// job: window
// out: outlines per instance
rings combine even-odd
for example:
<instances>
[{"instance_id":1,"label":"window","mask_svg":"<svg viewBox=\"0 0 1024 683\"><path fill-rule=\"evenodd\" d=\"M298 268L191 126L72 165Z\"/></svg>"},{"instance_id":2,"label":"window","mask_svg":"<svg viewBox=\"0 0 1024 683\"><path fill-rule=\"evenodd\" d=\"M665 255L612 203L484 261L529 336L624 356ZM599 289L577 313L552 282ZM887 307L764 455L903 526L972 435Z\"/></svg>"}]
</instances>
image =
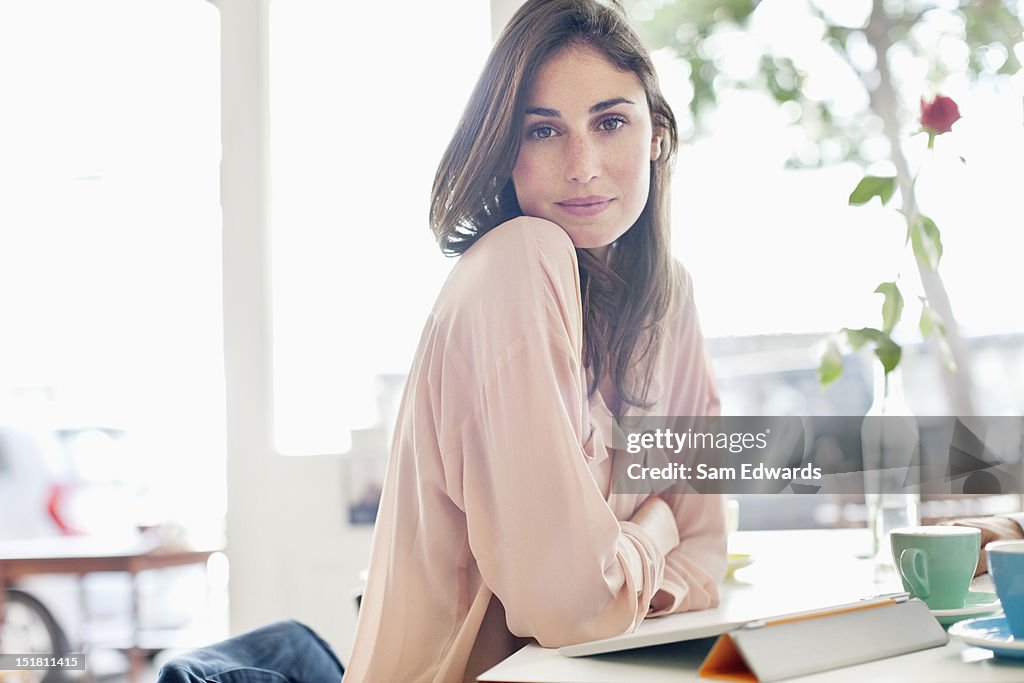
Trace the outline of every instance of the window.
<instances>
[{"instance_id":1,"label":"window","mask_svg":"<svg viewBox=\"0 0 1024 683\"><path fill-rule=\"evenodd\" d=\"M79 476L123 479L119 483L140 494L141 506L128 522L171 520L218 530L224 510L223 352L220 291L219 122L219 22L216 8L202 0L43 0L2 4L0 14L0 88L5 104L0 124L0 300L0 420L44 433L106 435L111 438L74 440L78 451L65 453L67 462L79 464L87 440L89 465ZM181 506L179 491L191 491L187 506Z\"/></svg>"},{"instance_id":2,"label":"window","mask_svg":"<svg viewBox=\"0 0 1024 683\"><path fill-rule=\"evenodd\" d=\"M490 45L488 4L469 0L439 4L340 3L324 0L294 0L272 3L270 40L273 189L273 277L275 432L276 449L285 454L338 453L360 448L352 430L391 429L390 406L401 388L388 377L406 374L429 308L452 262L440 254L427 225L429 194L436 165L456 123Z\"/></svg>"}]
</instances>

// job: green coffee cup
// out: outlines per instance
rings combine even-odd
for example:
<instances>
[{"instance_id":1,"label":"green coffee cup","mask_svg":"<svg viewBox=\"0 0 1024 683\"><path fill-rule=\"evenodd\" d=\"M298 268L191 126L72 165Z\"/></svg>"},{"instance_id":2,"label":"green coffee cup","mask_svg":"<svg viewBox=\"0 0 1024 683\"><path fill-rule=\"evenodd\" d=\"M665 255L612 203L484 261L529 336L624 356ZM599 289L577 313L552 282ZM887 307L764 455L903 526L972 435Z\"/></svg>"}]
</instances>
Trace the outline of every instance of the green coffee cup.
<instances>
[{"instance_id":1,"label":"green coffee cup","mask_svg":"<svg viewBox=\"0 0 1024 683\"><path fill-rule=\"evenodd\" d=\"M907 592L925 602L930 609L958 609L964 606L980 554L981 532L976 528L953 526L921 526L896 529L891 532L891 545L893 561Z\"/></svg>"}]
</instances>

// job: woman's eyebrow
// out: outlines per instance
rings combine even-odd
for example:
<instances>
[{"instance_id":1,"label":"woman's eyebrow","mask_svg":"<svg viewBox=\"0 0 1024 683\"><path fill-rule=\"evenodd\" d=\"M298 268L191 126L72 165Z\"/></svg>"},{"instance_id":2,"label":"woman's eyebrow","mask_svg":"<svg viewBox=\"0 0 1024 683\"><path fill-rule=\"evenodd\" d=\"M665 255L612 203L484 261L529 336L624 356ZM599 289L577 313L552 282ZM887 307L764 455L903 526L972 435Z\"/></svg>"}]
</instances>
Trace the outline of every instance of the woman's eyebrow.
<instances>
[{"instance_id":1,"label":"woman's eyebrow","mask_svg":"<svg viewBox=\"0 0 1024 683\"><path fill-rule=\"evenodd\" d=\"M627 104L634 105L634 102L624 97L618 97L600 102L590 107L589 112L591 114L598 113L619 104Z\"/></svg>"},{"instance_id":2,"label":"woman's eyebrow","mask_svg":"<svg viewBox=\"0 0 1024 683\"><path fill-rule=\"evenodd\" d=\"M589 113L594 114L603 111L619 104L627 104L634 105L636 103L624 97L616 97L597 103L589 108ZM559 110L541 107L534 107L526 109L526 113L539 116L555 118L561 118L561 114Z\"/></svg>"}]
</instances>

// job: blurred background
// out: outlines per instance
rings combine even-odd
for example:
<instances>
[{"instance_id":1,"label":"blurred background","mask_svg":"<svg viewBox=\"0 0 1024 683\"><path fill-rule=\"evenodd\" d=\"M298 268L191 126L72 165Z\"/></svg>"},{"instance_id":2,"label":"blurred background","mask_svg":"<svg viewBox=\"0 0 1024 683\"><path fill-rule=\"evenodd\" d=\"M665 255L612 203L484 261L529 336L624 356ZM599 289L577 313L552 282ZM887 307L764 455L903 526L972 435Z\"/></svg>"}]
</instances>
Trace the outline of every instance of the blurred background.
<instances>
[{"instance_id":1,"label":"blurred background","mask_svg":"<svg viewBox=\"0 0 1024 683\"><path fill-rule=\"evenodd\" d=\"M450 267L434 243L425 218L433 173L496 33L521 3L513 0L338 4L327 0L40 0L0 5L0 377L0 560L41 539L93 537L215 550L206 563L148 572L24 578L17 585L41 600L72 642L87 647L95 621L129 622L134 590L145 627L206 638L293 616L313 625L346 657L356 618L351 596L365 562L397 403L424 319ZM683 137L674 178L674 253L690 271L727 414L864 415L877 395L871 348L852 349L841 329L884 326L879 282L897 282L905 303L904 315L885 332L903 351L898 367L911 414L1024 416L1024 318L1017 300L1024 291L1024 213L1019 188L1024 150L1024 7L1019 2L894 0L628 0L625 8L653 54ZM864 525L863 501L781 496L742 500L741 529ZM963 118L930 149L919 123L920 101L938 94L956 99ZM1019 509L1018 491L1002 496L925 501L926 518ZM927 269L906 239L908 210L929 216L941 232L942 260ZM900 179L894 200L850 207L848 196L865 173ZM98 679L123 676L128 670L125 645L95 647ZM842 358L843 373L826 387L818 371L832 350ZM922 310L941 322L941 331L921 332ZM1020 441L1005 452L1020 467ZM25 612L24 639L36 612Z\"/></svg>"}]
</instances>

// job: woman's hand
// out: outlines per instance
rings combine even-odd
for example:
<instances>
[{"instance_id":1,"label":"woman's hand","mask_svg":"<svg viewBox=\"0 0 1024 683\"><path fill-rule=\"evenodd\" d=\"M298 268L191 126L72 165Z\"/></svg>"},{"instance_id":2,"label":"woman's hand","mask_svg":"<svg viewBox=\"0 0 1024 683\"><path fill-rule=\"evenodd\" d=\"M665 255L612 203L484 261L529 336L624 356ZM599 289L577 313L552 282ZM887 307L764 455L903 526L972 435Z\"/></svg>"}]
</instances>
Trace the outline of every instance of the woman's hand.
<instances>
[{"instance_id":1,"label":"woman's hand","mask_svg":"<svg viewBox=\"0 0 1024 683\"><path fill-rule=\"evenodd\" d=\"M975 576L987 572L987 557L984 549L987 544L993 541L1004 540L1013 540L1024 539L1024 531L1018 523L1012 519L1004 517L975 517L950 520L944 521L939 524L971 527L981 529L981 551L975 572Z\"/></svg>"},{"instance_id":2,"label":"woman's hand","mask_svg":"<svg viewBox=\"0 0 1024 683\"><path fill-rule=\"evenodd\" d=\"M661 497L652 495L638 508L630 520L644 529L654 540L662 556L666 555L678 545L679 539L677 523L670 507Z\"/></svg>"}]
</instances>

